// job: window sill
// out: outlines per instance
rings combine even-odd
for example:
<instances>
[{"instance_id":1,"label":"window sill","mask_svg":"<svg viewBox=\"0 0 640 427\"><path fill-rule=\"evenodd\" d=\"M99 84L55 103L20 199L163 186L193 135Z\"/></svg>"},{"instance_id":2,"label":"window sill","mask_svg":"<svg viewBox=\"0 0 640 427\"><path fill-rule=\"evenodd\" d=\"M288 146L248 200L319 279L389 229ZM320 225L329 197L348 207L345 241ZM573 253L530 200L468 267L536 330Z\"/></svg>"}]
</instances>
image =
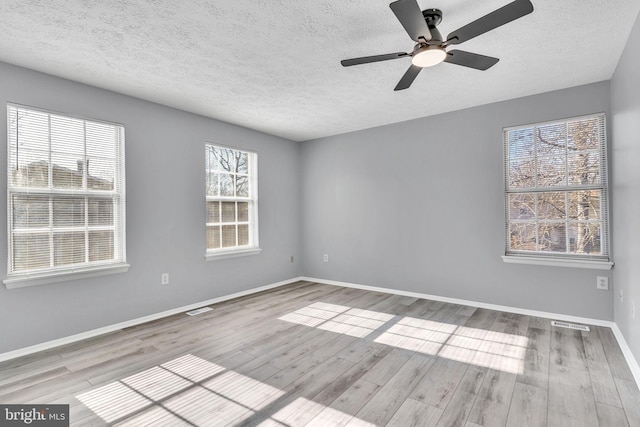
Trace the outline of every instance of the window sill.
<instances>
[{"instance_id":1,"label":"window sill","mask_svg":"<svg viewBox=\"0 0 640 427\"><path fill-rule=\"evenodd\" d=\"M238 257L244 256L255 255L261 252L261 248L252 248L246 249L229 251L211 252L206 254L205 258L207 261Z\"/></svg>"},{"instance_id":2,"label":"window sill","mask_svg":"<svg viewBox=\"0 0 640 427\"><path fill-rule=\"evenodd\" d=\"M6 278L3 282L7 289L13 289L68 281L88 278L127 272L130 268L130 264L118 264L105 266L71 270L48 273L44 273L27 275L10 277Z\"/></svg>"},{"instance_id":3,"label":"window sill","mask_svg":"<svg viewBox=\"0 0 640 427\"><path fill-rule=\"evenodd\" d=\"M581 260L564 259L539 257L510 256L506 255L502 257L503 262L507 263L522 264L535 265L580 268L589 269L608 270L612 269L614 263L609 261Z\"/></svg>"}]
</instances>

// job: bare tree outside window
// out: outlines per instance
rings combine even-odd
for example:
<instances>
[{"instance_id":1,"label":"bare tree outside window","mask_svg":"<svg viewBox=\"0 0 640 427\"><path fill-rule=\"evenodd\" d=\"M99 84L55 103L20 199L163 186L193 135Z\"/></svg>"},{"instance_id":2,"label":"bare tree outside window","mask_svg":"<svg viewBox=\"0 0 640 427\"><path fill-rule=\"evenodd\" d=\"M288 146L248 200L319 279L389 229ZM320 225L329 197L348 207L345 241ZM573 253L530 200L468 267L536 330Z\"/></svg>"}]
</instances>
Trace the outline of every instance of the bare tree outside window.
<instances>
[{"instance_id":1,"label":"bare tree outside window","mask_svg":"<svg viewBox=\"0 0 640 427\"><path fill-rule=\"evenodd\" d=\"M608 259L607 221L606 138L604 115L596 115L556 122L505 129L505 163L507 223L508 227L507 254L524 254L531 253Z\"/></svg>"}]
</instances>

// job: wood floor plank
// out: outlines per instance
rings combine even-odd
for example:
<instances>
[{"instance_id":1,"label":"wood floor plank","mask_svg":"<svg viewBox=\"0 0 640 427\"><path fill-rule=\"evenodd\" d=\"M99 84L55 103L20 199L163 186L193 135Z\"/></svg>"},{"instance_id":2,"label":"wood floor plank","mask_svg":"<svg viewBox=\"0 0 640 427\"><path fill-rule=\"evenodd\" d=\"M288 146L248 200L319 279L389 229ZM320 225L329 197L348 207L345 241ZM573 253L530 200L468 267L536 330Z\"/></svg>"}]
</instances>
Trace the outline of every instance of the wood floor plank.
<instances>
[{"instance_id":1,"label":"wood floor plank","mask_svg":"<svg viewBox=\"0 0 640 427\"><path fill-rule=\"evenodd\" d=\"M548 395L547 390L527 384L516 382L507 419L506 427L547 427L547 415Z\"/></svg>"},{"instance_id":2,"label":"wood floor plank","mask_svg":"<svg viewBox=\"0 0 640 427\"><path fill-rule=\"evenodd\" d=\"M527 346L523 366L523 371L518 377L517 381L526 384L544 389L548 389L550 354L550 333L549 329L543 329L535 328L530 326L527 332Z\"/></svg>"},{"instance_id":3,"label":"wood floor plank","mask_svg":"<svg viewBox=\"0 0 640 427\"><path fill-rule=\"evenodd\" d=\"M399 368L400 368L411 358L412 354L407 351L399 349L393 349L374 366L361 378L365 380L382 386L394 376Z\"/></svg>"},{"instance_id":4,"label":"wood floor plank","mask_svg":"<svg viewBox=\"0 0 640 427\"><path fill-rule=\"evenodd\" d=\"M437 427L458 427L466 424L470 411L479 391L487 371L487 369L471 365L469 366L455 392L438 422Z\"/></svg>"},{"instance_id":5,"label":"wood floor plank","mask_svg":"<svg viewBox=\"0 0 640 427\"><path fill-rule=\"evenodd\" d=\"M596 406L598 415L598 419L601 427L611 426L622 427L630 427L624 410L620 408L597 403Z\"/></svg>"},{"instance_id":6,"label":"wood floor plank","mask_svg":"<svg viewBox=\"0 0 640 427\"><path fill-rule=\"evenodd\" d=\"M384 425L389 421L411 392L415 386L426 373L434 362L434 358L416 354L409 359L403 366L398 369L396 374L388 381L356 415L357 418L378 425Z\"/></svg>"},{"instance_id":7,"label":"wood floor plank","mask_svg":"<svg viewBox=\"0 0 640 427\"><path fill-rule=\"evenodd\" d=\"M335 400L330 405L330 407L343 413L355 416L362 408L379 390L382 386L360 379L346 390Z\"/></svg>"},{"instance_id":8,"label":"wood floor plank","mask_svg":"<svg viewBox=\"0 0 640 427\"><path fill-rule=\"evenodd\" d=\"M552 364L550 370L548 405L548 427L598 427L599 423L588 371L560 366Z\"/></svg>"},{"instance_id":9,"label":"wood floor plank","mask_svg":"<svg viewBox=\"0 0 640 427\"><path fill-rule=\"evenodd\" d=\"M635 382L635 381L626 380L615 378L616 385L619 393L626 416L630 425L633 426L640 426L640 392Z\"/></svg>"},{"instance_id":10,"label":"wood floor plank","mask_svg":"<svg viewBox=\"0 0 640 427\"><path fill-rule=\"evenodd\" d=\"M487 427L503 427L507 420L508 415L516 379L515 374L490 369L486 374L484 380L475 400L468 418L468 421Z\"/></svg>"},{"instance_id":11,"label":"wood floor plank","mask_svg":"<svg viewBox=\"0 0 640 427\"><path fill-rule=\"evenodd\" d=\"M559 327L551 327L551 356L550 363L559 367L564 367L572 369L579 369L584 371L588 370L583 339L580 331L576 330Z\"/></svg>"},{"instance_id":12,"label":"wood floor plank","mask_svg":"<svg viewBox=\"0 0 640 427\"><path fill-rule=\"evenodd\" d=\"M410 398L407 398L386 426L387 427L435 427L443 412L443 410L417 401Z\"/></svg>"},{"instance_id":13,"label":"wood floor plank","mask_svg":"<svg viewBox=\"0 0 640 427\"><path fill-rule=\"evenodd\" d=\"M540 329L548 331L550 331L551 327L551 323L550 319L533 316L531 316L530 321L529 327L532 328Z\"/></svg>"},{"instance_id":14,"label":"wood floor plank","mask_svg":"<svg viewBox=\"0 0 640 427\"><path fill-rule=\"evenodd\" d=\"M412 392L409 397L417 401L442 409L446 408L469 365L468 364L444 358L438 358L430 369L428 375L422 378Z\"/></svg>"},{"instance_id":15,"label":"wood floor plank","mask_svg":"<svg viewBox=\"0 0 640 427\"><path fill-rule=\"evenodd\" d=\"M614 378L619 378L625 380L634 381L634 378L624 356L612 331L611 328L603 327L595 327L602 343L611 372Z\"/></svg>"}]
</instances>

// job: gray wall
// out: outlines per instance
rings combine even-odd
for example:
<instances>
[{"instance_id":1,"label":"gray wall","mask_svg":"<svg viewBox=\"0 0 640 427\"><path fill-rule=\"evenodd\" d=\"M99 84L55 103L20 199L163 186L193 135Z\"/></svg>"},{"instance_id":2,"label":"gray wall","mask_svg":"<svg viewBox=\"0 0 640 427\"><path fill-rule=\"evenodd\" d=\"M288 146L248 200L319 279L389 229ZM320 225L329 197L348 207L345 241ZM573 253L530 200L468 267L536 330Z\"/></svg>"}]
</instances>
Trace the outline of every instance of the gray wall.
<instances>
[{"instance_id":1,"label":"gray wall","mask_svg":"<svg viewBox=\"0 0 640 427\"><path fill-rule=\"evenodd\" d=\"M302 204L304 272L307 276L565 314L608 320L613 320L612 291L596 291L596 275L611 276L611 272L571 268L504 264L500 257L504 252L504 216L502 127L609 111L609 82L603 82L509 101L302 143ZM329 254L329 263L322 262L324 253Z\"/></svg>"},{"instance_id":2,"label":"gray wall","mask_svg":"<svg viewBox=\"0 0 640 427\"><path fill-rule=\"evenodd\" d=\"M640 141L640 76L638 72L640 68L640 19L638 17L611 83L611 100L613 139L613 146L611 174L612 178L613 246L616 264L615 269L615 293L614 297L615 321L623 333L636 359L640 362ZM631 301L636 305L636 319L631 319ZM617 294L621 289L624 294L624 301L620 302Z\"/></svg>"},{"instance_id":3,"label":"gray wall","mask_svg":"<svg viewBox=\"0 0 640 427\"><path fill-rule=\"evenodd\" d=\"M300 276L299 209L298 205L299 147L296 143L250 130L24 69L0 63L0 106L13 102L91 118L123 123L126 127L127 228L127 255L131 268L128 273L11 290L0 284L0 353L13 350L193 303L250 289ZM261 255L205 262L204 143L209 141L257 152L259 161L259 214ZM6 165L6 120L0 120L0 165ZM6 224L6 195L0 198L0 224ZM160 278L162 272L170 273L170 285L161 287ZM0 226L0 243L6 241L6 226ZM0 245L0 259L6 260L6 243ZM6 263L0 263L0 277L6 277ZM6 173L1 173L0 186L6 189ZM290 255L296 255L296 263L290 263Z\"/></svg>"}]
</instances>

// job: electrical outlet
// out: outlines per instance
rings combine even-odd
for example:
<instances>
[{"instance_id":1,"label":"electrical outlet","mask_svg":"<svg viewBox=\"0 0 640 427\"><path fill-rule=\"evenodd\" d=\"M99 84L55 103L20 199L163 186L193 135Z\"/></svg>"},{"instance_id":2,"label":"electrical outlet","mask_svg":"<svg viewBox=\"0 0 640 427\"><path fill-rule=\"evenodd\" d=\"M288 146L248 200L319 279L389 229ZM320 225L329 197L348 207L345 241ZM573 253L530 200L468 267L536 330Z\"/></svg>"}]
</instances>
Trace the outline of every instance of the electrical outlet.
<instances>
[{"instance_id":1,"label":"electrical outlet","mask_svg":"<svg viewBox=\"0 0 640 427\"><path fill-rule=\"evenodd\" d=\"M624 298L623 289L620 289L619 292L619 299L620 303L623 303L624 302Z\"/></svg>"},{"instance_id":2,"label":"electrical outlet","mask_svg":"<svg viewBox=\"0 0 640 427\"><path fill-rule=\"evenodd\" d=\"M323 257L323 262L329 262L329 256L328 254L324 254Z\"/></svg>"},{"instance_id":3,"label":"electrical outlet","mask_svg":"<svg viewBox=\"0 0 640 427\"><path fill-rule=\"evenodd\" d=\"M608 290L609 288L608 277L604 276L597 276L597 289L604 290Z\"/></svg>"},{"instance_id":4,"label":"electrical outlet","mask_svg":"<svg viewBox=\"0 0 640 427\"><path fill-rule=\"evenodd\" d=\"M168 285L169 283L169 273L162 273L161 278L161 284L164 285Z\"/></svg>"},{"instance_id":5,"label":"electrical outlet","mask_svg":"<svg viewBox=\"0 0 640 427\"><path fill-rule=\"evenodd\" d=\"M294 261L294 257L295 256L291 255L290 260L291 263L295 262Z\"/></svg>"}]
</instances>

